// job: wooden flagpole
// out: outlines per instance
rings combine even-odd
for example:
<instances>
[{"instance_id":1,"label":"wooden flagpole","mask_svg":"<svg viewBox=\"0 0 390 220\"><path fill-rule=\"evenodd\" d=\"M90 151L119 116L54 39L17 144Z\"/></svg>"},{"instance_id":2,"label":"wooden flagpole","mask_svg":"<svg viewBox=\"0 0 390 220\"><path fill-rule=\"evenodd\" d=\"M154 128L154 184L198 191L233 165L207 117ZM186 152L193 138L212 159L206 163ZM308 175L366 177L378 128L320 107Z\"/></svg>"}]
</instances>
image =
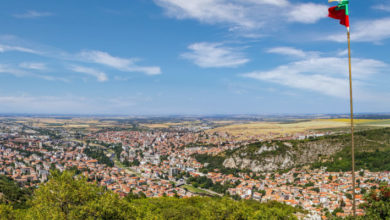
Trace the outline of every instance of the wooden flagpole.
<instances>
[{"instance_id":1,"label":"wooden flagpole","mask_svg":"<svg viewBox=\"0 0 390 220\"><path fill-rule=\"evenodd\" d=\"M353 99L352 80L351 60L350 34L350 30L348 26L347 29L348 46L349 66L349 77L350 97L350 113L351 133L351 144L352 164L352 184L353 206L353 216L356 217L356 207L355 178L355 155L354 136L354 125L353 106Z\"/></svg>"},{"instance_id":2,"label":"wooden flagpole","mask_svg":"<svg viewBox=\"0 0 390 220\"><path fill-rule=\"evenodd\" d=\"M346 15L346 19L345 23L340 22L340 24L345 25L347 28L348 47L349 75L350 100L350 113L351 135L351 143L352 165L352 187L353 193L352 191L353 199L353 216L356 217L356 195L355 188L356 190L355 181L355 155L354 134L354 125L353 104L353 97L352 80L351 59L351 53L350 38L349 17L348 7L349 1L347 0L328 0L329 3L337 1L339 5L338 6L338 7L343 6L345 7ZM337 19L341 19L337 16L335 17L329 15L331 17Z\"/></svg>"}]
</instances>

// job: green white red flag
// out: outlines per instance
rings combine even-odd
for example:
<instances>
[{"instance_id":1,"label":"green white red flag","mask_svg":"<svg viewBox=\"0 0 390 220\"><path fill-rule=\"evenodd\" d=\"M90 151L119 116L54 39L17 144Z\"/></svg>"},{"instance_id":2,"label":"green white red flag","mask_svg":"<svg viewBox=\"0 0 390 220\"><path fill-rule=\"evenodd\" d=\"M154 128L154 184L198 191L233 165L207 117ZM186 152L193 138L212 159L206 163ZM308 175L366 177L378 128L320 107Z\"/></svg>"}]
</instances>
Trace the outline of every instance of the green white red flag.
<instances>
[{"instance_id":1,"label":"green white red flag","mask_svg":"<svg viewBox=\"0 0 390 220\"><path fill-rule=\"evenodd\" d=\"M349 12L348 7L349 1L347 0L340 0L338 5L336 6L331 7L328 9L329 13L328 17L333 18L339 20L340 20L340 24L346 26L348 29L349 27Z\"/></svg>"}]
</instances>

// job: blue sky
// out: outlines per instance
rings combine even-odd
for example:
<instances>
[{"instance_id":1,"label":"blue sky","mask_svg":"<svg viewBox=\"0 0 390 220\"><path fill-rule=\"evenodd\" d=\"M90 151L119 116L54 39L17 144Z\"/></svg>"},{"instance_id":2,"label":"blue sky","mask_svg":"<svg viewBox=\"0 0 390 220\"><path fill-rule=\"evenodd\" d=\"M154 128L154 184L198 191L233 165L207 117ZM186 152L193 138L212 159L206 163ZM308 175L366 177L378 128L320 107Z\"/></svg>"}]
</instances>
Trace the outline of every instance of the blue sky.
<instances>
[{"instance_id":1,"label":"blue sky","mask_svg":"<svg viewBox=\"0 0 390 220\"><path fill-rule=\"evenodd\" d=\"M5 1L0 6L0 113L100 114L143 115L188 114L260 114L283 113L344 113L349 111L348 100L348 84L346 30L338 22L327 17L327 8L335 4L329 4L325 1L267 0L112 0L91 1L65 0L61 1L43 0L32 1L19 0L15 1ZM390 0L351 0L350 6L355 106L356 112L390 112L390 55Z\"/></svg>"}]
</instances>

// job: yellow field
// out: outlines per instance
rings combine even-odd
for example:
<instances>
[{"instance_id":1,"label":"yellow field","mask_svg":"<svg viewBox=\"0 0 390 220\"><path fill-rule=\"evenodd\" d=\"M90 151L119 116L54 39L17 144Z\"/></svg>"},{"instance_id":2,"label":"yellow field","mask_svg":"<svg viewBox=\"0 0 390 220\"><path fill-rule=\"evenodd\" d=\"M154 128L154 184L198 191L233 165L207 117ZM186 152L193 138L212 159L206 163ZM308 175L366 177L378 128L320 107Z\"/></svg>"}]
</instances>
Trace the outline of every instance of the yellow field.
<instances>
[{"instance_id":1,"label":"yellow field","mask_svg":"<svg viewBox=\"0 0 390 220\"><path fill-rule=\"evenodd\" d=\"M100 121L96 119L90 118L72 118L66 119L46 118L18 118L18 123L29 124L30 124L36 127L49 128L54 128L83 129L96 130L100 128L109 127L126 127L126 125L120 125L115 121Z\"/></svg>"},{"instance_id":2,"label":"yellow field","mask_svg":"<svg viewBox=\"0 0 390 220\"><path fill-rule=\"evenodd\" d=\"M184 122L176 123L171 122L163 123L152 123L147 124L145 123L139 125L146 127L153 129L154 128L168 128L172 126L179 126L179 125L183 126L192 125L200 123L200 121L182 121Z\"/></svg>"},{"instance_id":3,"label":"yellow field","mask_svg":"<svg viewBox=\"0 0 390 220\"><path fill-rule=\"evenodd\" d=\"M233 135L244 135L242 134L251 135L255 135L273 133L290 133L288 134L306 131L310 129L333 128L349 126L347 122L342 122L322 120L311 120L313 121L308 121L293 123L264 122L254 122L242 124L237 124L220 127L207 131L211 133L214 132L227 132Z\"/></svg>"},{"instance_id":4,"label":"yellow field","mask_svg":"<svg viewBox=\"0 0 390 220\"><path fill-rule=\"evenodd\" d=\"M264 138L264 139L281 136L285 136L293 134L307 132L311 130L322 129L340 128L347 127L351 124L349 119L315 119L317 120L303 121L298 121L294 123L265 122L253 122L241 124L236 124L224 126L213 129L206 131L209 133L213 133L215 132L222 133L226 132L234 136L238 136L243 138L243 139L251 137L256 138ZM383 127L390 126L390 120L377 120L359 119L355 121L357 126L381 126Z\"/></svg>"},{"instance_id":5,"label":"yellow field","mask_svg":"<svg viewBox=\"0 0 390 220\"><path fill-rule=\"evenodd\" d=\"M354 119L354 123L358 126L365 126L382 127L390 127L390 119ZM350 123L350 119L330 119L328 120L340 122L345 122Z\"/></svg>"},{"instance_id":6,"label":"yellow field","mask_svg":"<svg viewBox=\"0 0 390 220\"><path fill-rule=\"evenodd\" d=\"M213 121L213 123L218 124L228 124L236 122L234 121Z\"/></svg>"},{"instance_id":7,"label":"yellow field","mask_svg":"<svg viewBox=\"0 0 390 220\"><path fill-rule=\"evenodd\" d=\"M142 126L147 127L152 129L155 128L168 128L171 126L167 123L163 123L165 124L139 124Z\"/></svg>"},{"instance_id":8,"label":"yellow field","mask_svg":"<svg viewBox=\"0 0 390 220\"><path fill-rule=\"evenodd\" d=\"M330 129L347 130L350 124L350 120L348 118L340 119L326 119L304 120L298 120L287 123L279 122L249 122L245 121L243 122L232 120L212 121L212 124L219 126L219 127L205 131L208 133L228 133L241 140L250 138L261 139L267 139L284 136L288 136L299 133L307 133L307 132L319 129ZM17 118L19 123L31 124L36 127L49 128L83 129L91 131L96 131L106 127L118 127L125 128L133 126L131 125L121 124L114 120L110 121L106 120L101 121L97 119L89 118L72 118L66 119L44 118L26 118ZM169 128L175 126L198 126L203 124L205 122L199 121L186 121L178 122L159 123L145 123L140 125L151 129L164 128ZM357 119L355 122L357 128L364 129L367 127L390 127L390 119L379 120L371 119Z\"/></svg>"},{"instance_id":9,"label":"yellow field","mask_svg":"<svg viewBox=\"0 0 390 220\"><path fill-rule=\"evenodd\" d=\"M382 120L370 119L354 119L354 123L358 124L365 123L370 123L379 121L383 121ZM346 119L339 118L341 119L325 119L329 121L341 122L345 122L350 123L350 119L344 118Z\"/></svg>"}]
</instances>

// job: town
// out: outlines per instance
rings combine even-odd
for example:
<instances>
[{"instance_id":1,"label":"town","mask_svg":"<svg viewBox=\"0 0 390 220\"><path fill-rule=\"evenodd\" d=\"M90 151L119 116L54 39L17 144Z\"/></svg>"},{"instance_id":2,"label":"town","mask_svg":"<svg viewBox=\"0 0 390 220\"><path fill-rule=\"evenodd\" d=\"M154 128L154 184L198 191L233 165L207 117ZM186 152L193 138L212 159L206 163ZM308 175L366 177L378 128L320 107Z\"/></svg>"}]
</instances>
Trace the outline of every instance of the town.
<instances>
[{"instance_id":1,"label":"town","mask_svg":"<svg viewBox=\"0 0 390 220\"><path fill-rule=\"evenodd\" d=\"M75 132L75 129L53 129L36 126L29 123L22 123L4 119L0 124L0 175L7 175L24 187L35 187L47 181L50 175L50 170L55 169L60 171L71 170L86 177L89 181L97 183L123 196L130 194L146 197L157 197L168 196L172 197L211 196L229 196L235 199L251 199L263 202L273 200L295 206L301 207L309 212L312 216L319 218L327 213L337 212L337 216L346 216L352 214L352 200L351 172L327 172L325 168L317 169L309 169L308 167L294 168L284 172L275 172L257 173L239 170L233 173L225 173L217 169L204 171L208 164L198 161L196 155L217 155L227 150L232 150L255 140L238 141L226 133L206 133L204 129L190 129L177 126L171 129L123 130L118 131L96 130L86 130ZM390 183L390 172L371 172L367 170L360 170L357 174L357 205L364 203L363 194L369 190L379 187L379 183L384 182ZM300 133L289 138L297 140L330 134L321 132L308 132L304 134ZM361 208L356 211L360 215L364 214ZM286 136L278 139L285 140Z\"/></svg>"}]
</instances>

